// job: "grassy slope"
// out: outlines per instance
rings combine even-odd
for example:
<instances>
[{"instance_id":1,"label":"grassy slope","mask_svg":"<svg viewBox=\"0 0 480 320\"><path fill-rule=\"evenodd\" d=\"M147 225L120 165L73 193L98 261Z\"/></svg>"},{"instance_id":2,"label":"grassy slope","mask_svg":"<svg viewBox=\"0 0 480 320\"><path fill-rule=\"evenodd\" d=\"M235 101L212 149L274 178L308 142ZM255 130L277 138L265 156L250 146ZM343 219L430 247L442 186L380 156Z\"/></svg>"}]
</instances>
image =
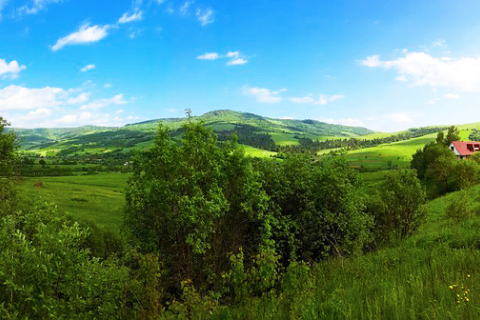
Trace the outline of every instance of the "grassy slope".
<instances>
[{"instance_id":1,"label":"grassy slope","mask_svg":"<svg viewBox=\"0 0 480 320\"><path fill-rule=\"evenodd\" d=\"M460 223L449 222L445 217L445 209L452 194L432 201L428 206L428 222L419 229L414 236L401 243L355 258L342 259L321 263L314 267L311 275L302 281L300 286L285 290L281 297L271 296L248 301L246 305L226 309L219 313L218 318L254 318L258 313L269 319L413 319L480 319L480 242L480 216L474 216ZM480 191L480 185L468 190L472 208L477 208L479 204L477 198ZM463 298L465 293L449 287L455 285L466 285L468 303L457 303L457 293Z\"/></svg>"},{"instance_id":2,"label":"grassy slope","mask_svg":"<svg viewBox=\"0 0 480 320\"><path fill-rule=\"evenodd\" d=\"M105 174L82 176L50 177L32 178L26 178L19 186L22 193L26 195L37 195L44 196L49 201L57 204L61 212L65 212L75 218L92 221L103 227L118 229L123 221L122 213L125 199L124 192L129 174L124 174L114 173L112 174ZM44 188L37 188L33 186L39 181L43 181Z\"/></svg>"}]
</instances>

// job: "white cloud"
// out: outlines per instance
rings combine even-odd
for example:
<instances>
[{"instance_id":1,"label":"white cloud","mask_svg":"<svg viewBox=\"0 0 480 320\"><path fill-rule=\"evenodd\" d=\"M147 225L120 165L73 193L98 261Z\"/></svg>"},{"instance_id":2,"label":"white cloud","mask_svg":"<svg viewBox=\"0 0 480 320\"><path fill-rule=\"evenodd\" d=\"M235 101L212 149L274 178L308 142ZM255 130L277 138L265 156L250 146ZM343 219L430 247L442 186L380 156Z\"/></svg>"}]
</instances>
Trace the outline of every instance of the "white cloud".
<instances>
[{"instance_id":1,"label":"white cloud","mask_svg":"<svg viewBox=\"0 0 480 320\"><path fill-rule=\"evenodd\" d=\"M237 58L239 55L240 54L239 51L231 51L233 52L228 52L226 55L227 58Z\"/></svg>"},{"instance_id":2,"label":"white cloud","mask_svg":"<svg viewBox=\"0 0 480 320\"><path fill-rule=\"evenodd\" d=\"M58 40L55 45L50 48L54 51L57 51L67 45L73 45L86 44L100 41L108 35L107 31L109 27L108 25L103 26L95 25L90 27L88 23L81 26L79 30L65 37Z\"/></svg>"},{"instance_id":3,"label":"white cloud","mask_svg":"<svg viewBox=\"0 0 480 320\"><path fill-rule=\"evenodd\" d=\"M289 98L289 100L295 103L307 104L324 105L325 105L336 100L342 99L346 96L342 95L334 95L330 96L321 94L318 100L315 99L310 95L303 97L293 97Z\"/></svg>"},{"instance_id":4,"label":"white cloud","mask_svg":"<svg viewBox=\"0 0 480 320\"><path fill-rule=\"evenodd\" d=\"M66 100L64 100L67 94L63 89L48 87L36 89L31 89L19 86L11 85L0 90L0 111L11 110L25 110L32 109L49 108L57 106Z\"/></svg>"},{"instance_id":5,"label":"white cloud","mask_svg":"<svg viewBox=\"0 0 480 320\"><path fill-rule=\"evenodd\" d=\"M380 63L379 56L377 55L374 55L367 57L367 59L363 61L361 61L361 64L365 66L372 67L377 67L381 66L381 61Z\"/></svg>"},{"instance_id":6,"label":"white cloud","mask_svg":"<svg viewBox=\"0 0 480 320\"><path fill-rule=\"evenodd\" d=\"M282 101L282 98L278 96L279 93L284 91L284 89L277 91L273 91L273 92L266 88L260 88L252 87L254 88L246 87L242 90L245 95L252 96L256 98L257 102L262 103L277 103Z\"/></svg>"},{"instance_id":7,"label":"white cloud","mask_svg":"<svg viewBox=\"0 0 480 320\"><path fill-rule=\"evenodd\" d=\"M248 63L248 61L242 58L239 58L228 62L227 65L243 65L247 63Z\"/></svg>"},{"instance_id":8,"label":"white cloud","mask_svg":"<svg viewBox=\"0 0 480 320\"><path fill-rule=\"evenodd\" d=\"M198 20L202 26L206 26L207 25L214 22L214 12L212 9L208 9L202 10L199 8L198 7L196 14Z\"/></svg>"},{"instance_id":9,"label":"white cloud","mask_svg":"<svg viewBox=\"0 0 480 320\"><path fill-rule=\"evenodd\" d=\"M202 55L197 56L197 59L204 60L215 60L221 58L221 56L217 53L216 52L210 53L206 52L208 53L206 53Z\"/></svg>"},{"instance_id":10,"label":"white cloud","mask_svg":"<svg viewBox=\"0 0 480 320\"><path fill-rule=\"evenodd\" d=\"M89 65L88 65L81 69L81 72L86 72L88 71L96 68L96 65L95 64L91 64Z\"/></svg>"},{"instance_id":11,"label":"white cloud","mask_svg":"<svg viewBox=\"0 0 480 320\"><path fill-rule=\"evenodd\" d=\"M278 119L285 120L293 120L296 118L285 116Z\"/></svg>"},{"instance_id":12,"label":"white cloud","mask_svg":"<svg viewBox=\"0 0 480 320\"><path fill-rule=\"evenodd\" d=\"M410 113L392 113L385 116L383 117L386 119L394 122L401 123L410 123L414 122L414 115Z\"/></svg>"},{"instance_id":13,"label":"white cloud","mask_svg":"<svg viewBox=\"0 0 480 320\"><path fill-rule=\"evenodd\" d=\"M108 83L104 85L104 88L112 88L113 86L114 85Z\"/></svg>"},{"instance_id":14,"label":"white cloud","mask_svg":"<svg viewBox=\"0 0 480 320\"><path fill-rule=\"evenodd\" d=\"M424 52L407 52L404 57L390 61L380 61L378 56L373 55L360 63L369 67L380 67L386 69L393 69L397 71L399 75L398 80L411 82L416 85L428 85L434 87L443 87L457 90L465 92L480 92L480 58L463 57L458 59L440 57L442 58L436 58Z\"/></svg>"},{"instance_id":15,"label":"white cloud","mask_svg":"<svg viewBox=\"0 0 480 320\"><path fill-rule=\"evenodd\" d=\"M193 1L189 1L187 0L180 8L180 13L181 15L185 15L188 13L189 7L195 2Z\"/></svg>"},{"instance_id":16,"label":"white cloud","mask_svg":"<svg viewBox=\"0 0 480 320\"><path fill-rule=\"evenodd\" d=\"M53 3L59 3L63 1L64 0L33 0L31 1L31 5L25 5L19 8L18 10L19 14L36 14L40 11L46 8L47 5Z\"/></svg>"},{"instance_id":17,"label":"white cloud","mask_svg":"<svg viewBox=\"0 0 480 320\"><path fill-rule=\"evenodd\" d=\"M128 13L124 13L120 19L118 21L119 24L130 23L128 22L141 21L143 18L143 12L141 11L136 11L136 12L129 16Z\"/></svg>"},{"instance_id":18,"label":"white cloud","mask_svg":"<svg viewBox=\"0 0 480 320\"><path fill-rule=\"evenodd\" d=\"M88 100L91 93L82 93L77 96L78 97L73 98L69 98L67 101L67 104L73 105L77 104L84 103Z\"/></svg>"},{"instance_id":19,"label":"white cloud","mask_svg":"<svg viewBox=\"0 0 480 320\"><path fill-rule=\"evenodd\" d=\"M8 1L9 0L0 0L0 20L2 17L2 13L1 15L3 8Z\"/></svg>"},{"instance_id":20,"label":"white cloud","mask_svg":"<svg viewBox=\"0 0 480 320\"><path fill-rule=\"evenodd\" d=\"M326 119L321 118L319 121L328 123L333 124L335 124L347 126L351 126L360 127L365 126L365 125L361 120L353 118L339 119L335 119L329 118L331 119Z\"/></svg>"},{"instance_id":21,"label":"white cloud","mask_svg":"<svg viewBox=\"0 0 480 320\"><path fill-rule=\"evenodd\" d=\"M439 39L435 41L432 44L432 46L437 47L446 47L446 43L445 39Z\"/></svg>"},{"instance_id":22,"label":"white cloud","mask_svg":"<svg viewBox=\"0 0 480 320\"><path fill-rule=\"evenodd\" d=\"M12 78L14 78L18 77L18 75L22 70L26 69L26 65L19 65L17 61L14 60L9 63L7 63L5 59L0 59L0 76L5 76L9 73Z\"/></svg>"},{"instance_id":23,"label":"white cloud","mask_svg":"<svg viewBox=\"0 0 480 320\"><path fill-rule=\"evenodd\" d=\"M103 108L112 105L122 105L127 103L128 102L124 100L123 94L119 94L110 99L101 99L97 100L85 105L80 106L80 110L93 110Z\"/></svg>"},{"instance_id":24,"label":"white cloud","mask_svg":"<svg viewBox=\"0 0 480 320\"><path fill-rule=\"evenodd\" d=\"M446 99L452 99L456 100L460 98L461 97L457 94L455 94L449 93L442 96Z\"/></svg>"}]
</instances>

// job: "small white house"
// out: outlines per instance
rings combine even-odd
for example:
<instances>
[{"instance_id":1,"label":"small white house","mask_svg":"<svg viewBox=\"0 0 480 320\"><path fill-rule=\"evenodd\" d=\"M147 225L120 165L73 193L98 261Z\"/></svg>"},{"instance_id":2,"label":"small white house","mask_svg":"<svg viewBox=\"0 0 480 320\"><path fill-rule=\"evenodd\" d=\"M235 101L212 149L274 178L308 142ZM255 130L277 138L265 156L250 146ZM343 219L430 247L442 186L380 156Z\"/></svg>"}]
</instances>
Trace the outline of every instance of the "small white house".
<instances>
[{"instance_id":1,"label":"small white house","mask_svg":"<svg viewBox=\"0 0 480 320\"><path fill-rule=\"evenodd\" d=\"M480 152L480 142L474 141L454 141L450 144L449 148L454 152L457 157L458 160L463 159L469 159L471 155L477 152Z\"/></svg>"}]
</instances>

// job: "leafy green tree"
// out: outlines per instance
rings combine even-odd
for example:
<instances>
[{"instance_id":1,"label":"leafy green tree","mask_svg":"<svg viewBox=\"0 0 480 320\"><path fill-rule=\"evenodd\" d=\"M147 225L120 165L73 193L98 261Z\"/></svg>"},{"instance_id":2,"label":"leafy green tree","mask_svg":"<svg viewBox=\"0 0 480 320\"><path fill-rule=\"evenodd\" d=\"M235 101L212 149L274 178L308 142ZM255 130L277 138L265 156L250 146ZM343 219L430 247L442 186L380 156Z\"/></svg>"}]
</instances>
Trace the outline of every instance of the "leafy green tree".
<instances>
[{"instance_id":1,"label":"leafy green tree","mask_svg":"<svg viewBox=\"0 0 480 320\"><path fill-rule=\"evenodd\" d=\"M450 180L452 179L454 171L455 157L452 152L452 155L444 154L437 158L429 165L426 173L426 177L428 180L433 182L440 187L440 193L442 194L446 193L450 191Z\"/></svg>"},{"instance_id":2,"label":"leafy green tree","mask_svg":"<svg viewBox=\"0 0 480 320\"><path fill-rule=\"evenodd\" d=\"M443 131L439 131L437 134L436 140L437 144L445 144L445 135Z\"/></svg>"},{"instance_id":3,"label":"leafy green tree","mask_svg":"<svg viewBox=\"0 0 480 320\"><path fill-rule=\"evenodd\" d=\"M165 278L167 286L176 286L184 279L192 279L196 286L201 286L225 271L228 264L228 254L236 251L241 245L249 257L264 248L271 247L270 236L270 219L267 209L267 197L252 166L251 159L246 157L235 141L219 145L212 131L200 123L189 122L184 127L183 139L180 145L171 141L166 128L160 127L152 149L142 154L138 154L133 161L133 177L129 180L126 196L126 225L144 250L148 252L158 252L166 270Z\"/></svg>"},{"instance_id":4,"label":"leafy green tree","mask_svg":"<svg viewBox=\"0 0 480 320\"><path fill-rule=\"evenodd\" d=\"M328 163L323 164L315 162L314 158L303 155L292 155L286 157L282 163L263 161L258 161L258 171L262 172L266 191L271 199L270 207L275 216L273 232L278 254L282 255L282 264L287 265L289 260L297 260L318 261L330 256L343 256L360 252L369 240L369 231L371 220L365 209L365 195L362 190L362 182L358 174L351 169L343 157L339 157Z\"/></svg>"},{"instance_id":5,"label":"leafy green tree","mask_svg":"<svg viewBox=\"0 0 480 320\"><path fill-rule=\"evenodd\" d=\"M19 159L16 146L16 135L12 132L6 132L6 127L10 124L1 117L0 118L0 217L6 214L12 213L20 204L17 198L16 190L13 183L9 179L12 175L14 169Z\"/></svg>"},{"instance_id":6,"label":"leafy green tree","mask_svg":"<svg viewBox=\"0 0 480 320\"><path fill-rule=\"evenodd\" d=\"M428 169L439 157L444 156L450 159L455 160L455 154L445 145L440 143L432 142L425 145L422 149L418 149L413 156L410 164L411 168L416 170L418 178L422 180L426 178Z\"/></svg>"},{"instance_id":7,"label":"leafy green tree","mask_svg":"<svg viewBox=\"0 0 480 320\"><path fill-rule=\"evenodd\" d=\"M480 176L479 177L480 171L480 165L475 161L470 161L459 161L454 163L454 174L456 179L456 183L457 189L463 190L472 186L477 183L478 183Z\"/></svg>"},{"instance_id":8,"label":"leafy green tree","mask_svg":"<svg viewBox=\"0 0 480 320\"><path fill-rule=\"evenodd\" d=\"M413 170L399 170L390 172L385 176L386 180L381 189L380 196L382 204L376 208L381 209L377 213L375 227L380 236L387 238L392 234L401 239L403 239L412 234L424 220L426 212L424 205L426 201L426 192Z\"/></svg>"},{"instance_id":9,"label":"leafy green tree","mask_svg":"<svg viewBox=\"0 0 480 320\"><path fill-rule=\"evenodd\" d=\"M130 279L129 269L119 266L115 260L101 260L89 258L89 251L82 247L88 232L75 223L69 223L56 211L56 207L38 199L23 210L0 218L0 319L124 319L127 314L132 313L124 299L128 291L135 293L135 285Z\"/></svg>"},{"instance_id":10,"label":"leafy green tree","mask_svg":"<svg viewBox=\"0 0 480 320\"><path fill-rule=\"evenodd\" d=\"M14 166L18 159L16 144L16 135L12 132L6 132L6 127L10 124L0 116L0 177L4 177L11 174Z\"/></svg>"},{"instance_id":11,"label":"leafy green tree","mask_svg":"<svg viewBox=\"0 0 480 320\"><path fill-rule=\"evenodd\" d=\"M454 127L456 126L452 126L450 127L449 127L445 141L445 143L448 147L453 141L459 141L461 140L458 128Z\"/></svg>"}]
</instances>

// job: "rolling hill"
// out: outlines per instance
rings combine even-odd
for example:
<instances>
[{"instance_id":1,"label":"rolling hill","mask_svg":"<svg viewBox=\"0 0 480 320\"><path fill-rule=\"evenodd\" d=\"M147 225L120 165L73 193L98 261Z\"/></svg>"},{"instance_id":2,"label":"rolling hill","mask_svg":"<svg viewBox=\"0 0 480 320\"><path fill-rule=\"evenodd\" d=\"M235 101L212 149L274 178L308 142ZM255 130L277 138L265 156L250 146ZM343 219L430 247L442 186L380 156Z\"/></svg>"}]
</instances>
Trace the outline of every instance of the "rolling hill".
<instances>
[{"instance_id":1,"label":"rolling hill","mask_svg":"<svg viewBox=\"0 0 480 320\"><path fill-rule=\"evenodd\" d=\"M60 155L64 156L82 153L102 153L121 150L123 152L135 149L142 149L151 145L155 132L160 124L170 128L173 139L181 138L181 126L190 120L186 118L164 118L127 125L123 127L103 127L87 126L76 128L44 129L13 129L21 139L22 150L40 153L44 155ZM219 140L225 140L236 132L239 136L239 142L245 145L270 151L277 145L288 144L298 144L298 138L303 137L314 139L321 139L325 137L357 137L374 133L367 128L343 126L325 123L314 120L296 120L274 119L249 113L245 113L228 110L211 111L199 117L191 117L195 121L201 121L219 134Z\"/></svg>"}]
</instances>

